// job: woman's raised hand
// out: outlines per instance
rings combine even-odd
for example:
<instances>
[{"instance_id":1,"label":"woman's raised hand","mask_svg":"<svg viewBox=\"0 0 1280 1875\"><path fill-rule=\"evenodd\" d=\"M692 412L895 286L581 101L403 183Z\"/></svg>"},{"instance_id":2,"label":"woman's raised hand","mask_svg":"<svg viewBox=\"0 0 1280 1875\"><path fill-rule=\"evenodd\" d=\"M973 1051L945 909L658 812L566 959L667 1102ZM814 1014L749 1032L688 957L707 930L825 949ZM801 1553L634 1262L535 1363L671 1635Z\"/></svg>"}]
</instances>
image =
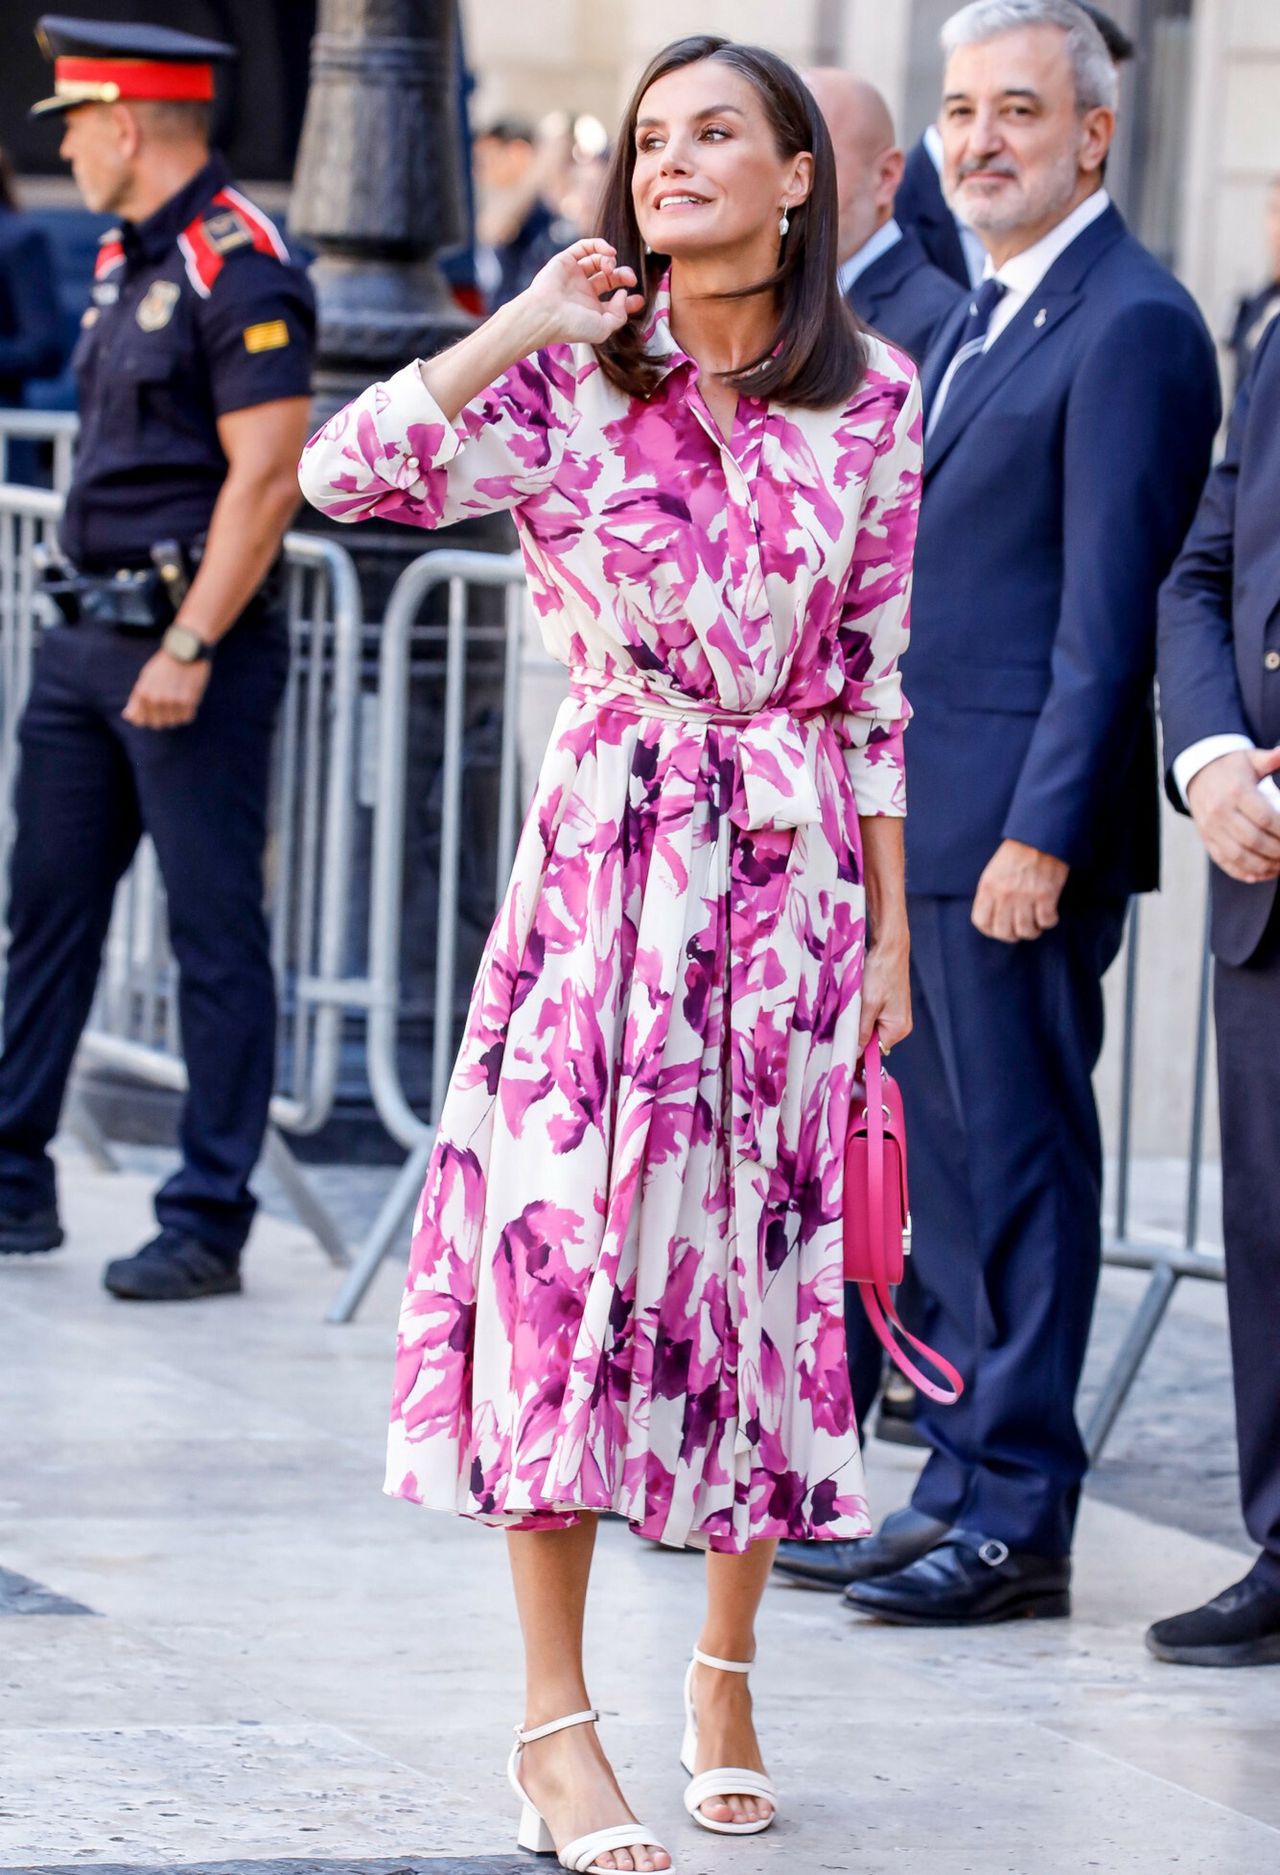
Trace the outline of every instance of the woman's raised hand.
<instances>
[{"instance_id":1,"label":"woman's raised hand","mask_svg":"<svg viewBox=\"0 0 1280 1875\"><path fill-rule=\"evenodd\" d=\"M599 345L644 307L644 296L637 291L637 276L630 267L619 265L615 248L600 238L588 237L557 254L542 268L519 297L539 332L538 345L582 342Z\"/></svg>"}]
</instances>

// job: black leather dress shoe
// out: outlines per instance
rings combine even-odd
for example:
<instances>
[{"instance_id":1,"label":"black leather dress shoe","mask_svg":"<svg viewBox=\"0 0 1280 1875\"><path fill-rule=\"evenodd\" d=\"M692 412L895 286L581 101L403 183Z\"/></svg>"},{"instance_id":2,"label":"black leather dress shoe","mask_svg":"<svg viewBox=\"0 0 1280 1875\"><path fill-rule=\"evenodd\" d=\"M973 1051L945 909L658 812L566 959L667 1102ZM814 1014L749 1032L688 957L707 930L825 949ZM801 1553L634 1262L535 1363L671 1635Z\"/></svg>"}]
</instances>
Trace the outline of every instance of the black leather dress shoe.
<instances>
[{"instance_id":1,"label":"black leather dress shoe","mask_svg":"<svg viewBox=\"0 0 1280 1875\"><path fill-rule=\"evenodd\" d=\"M901 1570L949 1534L947 1525L907 1506L886 1517L878 1534L864 1539L833 1542L809 1542L787 1541L779 1544L774 1567L781 1574L801 1585L839 1592L851 1584Z\"/></svg>"},{"instance_id":2,"label":"black leather dress shoe","mask_svg":"<svg viewBox=\"0 0 1280 1875\"><path fill-rule=\"evenodd\" d=\"M1003 1542L973 1532L953 1530L926 1555L896 1574L850 1585L843 1597L845 1604L856 1611L897 1625L980 1625L1025 1617L1056 1618L1070 1614L1070 1560L1010 1550Z\"/></svg>"},{"instance_id":3,"label":"black leather dress shoe","mask_svg":"<svg viewBox=\"0 0 1280 1875\"><path fill-rule=\"evenodd\" d=\"M239 1257L234 1253L219 1253L197 1238L166 1228L131 1256L109 1262L103 1277L104 1286L120 1299L146 1301L184 1301L240 1291Z\"/></svg>"},{"instance_id":4,"label":"black leather dress shoe","mask_svg":"<svg viewBox=\"0 0 1280 1875\"><path fill-rule=\"evenodd\" d=\"M55 1209L50 1208L24 1215L0 1212L0 1255L30 1255L49 1251L60 1246L64 1240L64 1234Z\"/></svg>"},{"instance_id":5,"label":"black leather dress shoe","mask_svg":"<svg viewBox=\"0 0 1280 1875\"><path fill-rule=\"evenodd\" d=\"M1144 1638L1149 1652L1158 1660L1187 1665L1225 1667L1280 1664L1280 1589L1252 1573L1198 1609L1154 1623Z\"/></svg>"}]
</instances>

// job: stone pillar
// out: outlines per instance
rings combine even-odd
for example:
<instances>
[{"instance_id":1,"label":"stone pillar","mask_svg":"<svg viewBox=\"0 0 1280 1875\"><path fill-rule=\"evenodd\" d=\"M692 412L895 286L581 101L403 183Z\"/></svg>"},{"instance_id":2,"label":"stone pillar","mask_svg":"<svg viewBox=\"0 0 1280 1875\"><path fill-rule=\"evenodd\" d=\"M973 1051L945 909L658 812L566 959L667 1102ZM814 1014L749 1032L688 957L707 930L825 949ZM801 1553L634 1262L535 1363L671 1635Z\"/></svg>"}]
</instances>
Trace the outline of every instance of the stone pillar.
<instances>
[{"instance_id":1,"label":"stone pillar","mask_svg":"<svg viewBox=\"0 0 1280 1875\"><path fill-rule=\"evenodd\" d=\"M311 271L320 307L315 413L319 422L372 380L387 375L415 355L427 355L460 336L470 323L454 303L433 256L438 249L460 240L464 231L457 117L457 49L454 0L320 0L318 28L312 44L311 77L290 209L290 231L318 252Z\"/></svg>"},{"instance_id":2,"label":"stone pillar","mask_svg":"<svg viewBox=\"0 0 1280 1875\"><path fill-rule=\"evenodd\" d=\"M317 254L310 271L320 310L313 418L319 424L368 385L456 341L474 322L455 305L434 255L465 235L459 132L460 68L455 0L320 0L308 95L289 217L290 231ZM439 780L443 730L442 599L438 594L415 631L409 700L408 815L401 979L401 1058L408 1097L424 1110L429 1096L440 841ZM502 666L490 634L477 629L468 659L464 808L468 830L458 942L458 1020L492 914L491 889L496 866L498 749L501 732ZM380 619L395 581L410 558L440 546L503 551L513 543L506 517L469 521L438 535L378 521L339 529L313 514L302 523L330 535L355 557L367 626L362 733L370 733ZM363 1019L349 1017L336 1115L310 1147L321 1158L384 1157L387 1139L370 1106L363 1056ZM347 968L361 975L367 958L370 862L369 818L361 814L357 826ZM478 597L470 623L490 627L501 619L501 594Z\"/></svg>"}]
</instances>

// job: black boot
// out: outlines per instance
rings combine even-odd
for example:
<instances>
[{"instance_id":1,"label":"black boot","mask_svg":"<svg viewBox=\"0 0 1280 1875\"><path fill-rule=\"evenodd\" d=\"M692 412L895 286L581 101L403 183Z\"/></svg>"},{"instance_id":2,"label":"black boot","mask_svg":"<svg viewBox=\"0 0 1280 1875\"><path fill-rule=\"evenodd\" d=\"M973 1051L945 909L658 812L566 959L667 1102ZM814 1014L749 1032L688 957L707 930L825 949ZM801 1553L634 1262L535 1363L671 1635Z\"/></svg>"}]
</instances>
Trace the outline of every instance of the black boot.
<instances>
[{"instance_id":1,"label":"black boot","mask_svg":"<svg viewBox=\"0 0 1280 1875\"><path fill-rule=\"evenodd\" d=\"M194 1237L167 1227L130 1257L113 1260L104 1271L104 1287L121 1299L148 1301L182 1301L241 1291L238 1253L217 1251Z\"/></svg>"},{"instance_id":2,"label":"black boot","mask_svg":"<svg viewBox=\"0 0 1280 1875\"><path fill-rule=\"evenodd\" d=\"M1180 1664L1216 1667L1280 1665L1280 1587L1255 1571L1198 1609L1154 1623L1144 1638L1149 1652L1159 1660Z\"/></svg>"},{"instance_id":3,"label":"black boot","mask_svg":"<svg viewBox=\"0 0 1280 1875\"><path fill-rule=\"evenodd\" d=\"M0 1255L30 1255L49 1251L60 1246L64 1240L64 1233L59 1222L56 1209L50 1208L22 1215L0 1212Z\"/></svg>"}]
</instances>

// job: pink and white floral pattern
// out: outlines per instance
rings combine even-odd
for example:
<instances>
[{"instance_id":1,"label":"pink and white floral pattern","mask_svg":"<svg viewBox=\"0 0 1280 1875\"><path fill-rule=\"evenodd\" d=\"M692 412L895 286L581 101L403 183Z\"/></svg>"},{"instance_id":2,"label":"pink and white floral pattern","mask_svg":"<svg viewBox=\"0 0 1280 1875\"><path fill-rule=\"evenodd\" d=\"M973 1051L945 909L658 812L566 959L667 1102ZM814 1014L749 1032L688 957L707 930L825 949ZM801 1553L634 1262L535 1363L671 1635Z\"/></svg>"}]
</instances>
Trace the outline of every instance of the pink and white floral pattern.
<instances>
[{"instance_id":1,"label":"pink and white floral pattern","mask_svg":"<svg viewBox=\"0 0 1280 1875\"><path fill-rule=\"evenodd\" d=\"M857 1036L865 925L858 816L904 813L899 657L906 643L921 454L920 398L909 364L874 339L866 381L843 408L814 413L742 397L726 443L671 332L664 290L648 336L664 376L647 402L610 387L589 347L554 346L516 366L449 424L412 366L363 393L310 441L300 473L307 498L335 519L389 518L428 528L495 509L513 510L547 646L572 672L506 893L483 959L415 1225L401 1318L386 1489L406 1498L512 1528L561 1527L583 1509L617 1509L646 1537L737 1552L761 1537L857 1537L869 1528L845 1357L840 1232L842 1150Z\"/></svg>"}]
</instances>

